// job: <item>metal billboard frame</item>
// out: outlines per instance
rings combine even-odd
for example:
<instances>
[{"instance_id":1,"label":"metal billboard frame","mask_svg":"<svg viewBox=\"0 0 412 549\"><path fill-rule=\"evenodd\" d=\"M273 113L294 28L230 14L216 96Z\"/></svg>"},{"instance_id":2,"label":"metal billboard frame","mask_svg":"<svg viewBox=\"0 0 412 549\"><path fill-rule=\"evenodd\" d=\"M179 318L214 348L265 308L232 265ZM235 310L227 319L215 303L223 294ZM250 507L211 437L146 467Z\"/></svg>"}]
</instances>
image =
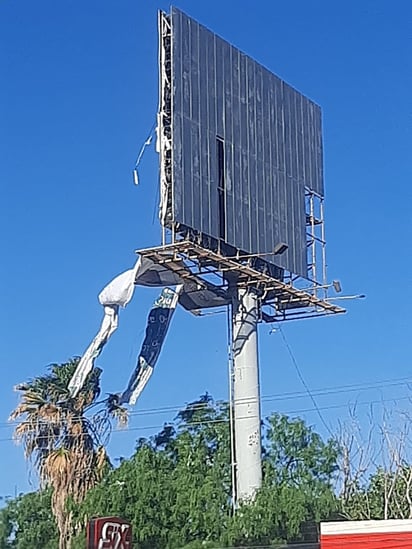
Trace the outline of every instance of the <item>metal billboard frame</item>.
<instances>
[{"instance_id":1,"label":"metal billboard frame","mask_svg":"<svg viewBox=\"0 0 412 549\"><path fill-rule=\"evenodd\" d=\"M199 285L202 279L215 283L217 288L229 291L234 286L244 285L258 293L260 306L265 307L268 312L261 315L261 320L274 321L297 319L346 312L343 308L333 304L333 298L328 298L328 290L331 285L327 283L326 272L326 249L324 215L324 196L315 190L306 186L304 191L305 201L306 240L307 256L307 276L303 277L277 266L270 260L273 254L249 254L230 245L222 240L200 232L190 227L180 226L167 217L173 215L174 189L172 182L173 161L172 106L173 93L172 70L172 28L170 15L159 10L159 89L158 138L160 158L160 189L161 205L160 216L162 227L162 246L137 251L143 256L181 271Z\"/></svg>"},{"instance_id":2,"label":"metal billboard frame","mask_svg":"<svg viewBox=\"0 0 412 549\"><path fill-rule=\"evenodd\" d=\"M172 7L171 16L159 11L159 79L158 150L160 154L160 219L162 226L162 245L137 251L142 257L170 271L181 281L200 293L205 290L223 298L228 310L230 427L231 433L232 496L234 508L242 501L252 501L262 484L260 394L259 383L258 322L274 322L340 314L346 311L328 297L329 286L326 276L326 252L322 166L314 160L321 179L314 177L315 184L300 183L299 216L298 230L303 230L304 236L299 241L292 238L291 243L299 242L299 253L304 254L306 266L299 269L299 258L293 252L289 267L298 265L294 272L287 270L283 261L276 261L275 254L283 254L289 243L275 241L273 250L249 251L228 241L226 230L221 232L221 205L227 199L225 181L216 180L214 202L218 210L218 231L203 232L196 224L186 224L174 218L176 200L174 182L174 154L178 154L181 162L192 154L192 140L185 155L183 140L178 151L174 144L173 109L174 88L173 73L173 38L172 17L183 13ZM217 164L222 164L225 149L220 136L215 132ZM322 137L319 127L320 111L319 120L313 124L318 128L310 132L315 141ZM290 138L287 143L282 144L283 150L294 147ZM184 307L198 315L198 309L188 307ZM195 147L201 148L201 139L195 141ZM289 207L289 201L283 200L283 208ZM203 151L196 150L197 158ZM269 142L265 147L270 147L274 144ZM314 167L309 160L310 170ZM192 300L198 304L202 300ZM250 215L247 221L252 224Z\"/></svg>"}]
</instances>

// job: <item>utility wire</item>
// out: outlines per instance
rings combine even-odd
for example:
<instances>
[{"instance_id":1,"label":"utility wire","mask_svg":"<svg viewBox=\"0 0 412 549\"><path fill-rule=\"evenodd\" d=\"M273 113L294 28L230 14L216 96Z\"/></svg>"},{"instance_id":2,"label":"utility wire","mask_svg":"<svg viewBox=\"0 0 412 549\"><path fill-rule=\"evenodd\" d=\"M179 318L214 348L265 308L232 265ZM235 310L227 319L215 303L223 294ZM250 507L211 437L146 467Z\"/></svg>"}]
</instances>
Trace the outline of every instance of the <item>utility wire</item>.
<instances>
[{"instance_id":1,"label":"utility wire","mask_svg":"<svg viewBox=\"0 0 412 549\"><path fill-rule=\"evenodd\" d=\"M156 429L162 429L166 426L174 426L171 422L165 422L161 425L144 426L119 428L117 429L112 429L112 433L122 433L132 431ZM348 404L339 404L321 407L292 410L285 413L292 415L316 411L317 412L327 410L346 408ZM380 404L386 402L392 402L397 403L404 400L410 400L410 397L401 397L399 398L395 398L374 400L370 400L357 403L357 406ZM189 426L225 423L229 423L229 419L218 419L216 420L206 420L188 423ZM12 441L16 439L9 437L0 439L0 442ZM238 418L241 420L250 418L254 416L246 416ZM43 438L50 438L46 436L44 437L39 437L39 441ZM72 436L82 436L82 432L77 435ZM132 412L131 416L134 416ZM334 436L332 432L330 433Z\"/></svg>"},{"instance_id":2,"label":"utility wire","mask_svg":"<svg viewBox=\"0 0 412 549\"><path fill-rule=\"evenodd\" d=\"M288 342L281 326L279 324L278 328L289 354L298 376L302 384L305 388L307 392L322 423L331 437L333 438L334 436L330 428L326 422L310 389L306 382L300 369L294 354Z\"/></svg>"},{"instance_id":3,"label":"utility wire","mask_svg":"<svg viewBox=\"0 0 412 549\"><path fill-rule=\"evenodd\" d=\"M139 165L145 151L146 147L148 147L151 143L153 136L154 131L157 125L157 121L155 120L150 129L148 136L141 146L140 150L135 162L135 167L136 169Z\"/></svg>"},{"instance_id":4,"label":"utility wire","mask_svg":"<svg viewBox=\"0 0 412 549\"><path fill-rule=\"evenodd\" d=\"M395 378L372 382L368 382L356 384L340 385L333 387L328 387L321 389L313 389L311 392L313 396L325 396L377 389L389 387L412 386L412 378L406 377L404 378ZM205 409L211 405L207 403L198 403L191 405L187 403L182 403L184 404L161 407L150 408L129 412L129 416L153 415L171 412L178 412L189 406L191 410L200 410ZM297 391L293 392L277 393L261 397L261 402L283 401L301 399L308 396L307 391ZM0 428L12 426L22 422L18 421L11 421L9 422L0 422ZM239 399L239 402L247 402L250 398ZM85 416L73 416L73 419L80 419ZM226 403L226 401L219 400L218 402ZM343 407L348 405L348 403L342 405ZM389 401L395 399L386 399Z\"/></svg>"},{"instance_id":5,"label":"utility wire","mask_svg":"<svg viewBox=\"0 0 412 549\"><path fill-rule=\"evenodd\" d=\"M184 404L167 407L160 407L145 409L134 411L129 411L127 416L132 417L152 415L157 415L172 412L178 412L188 407L193 411L200 411L209 407L210 403L197 403L192 405L186 403ZM383 387L404 385L404 381L399 383L381 384L358 386L354 388L342 389L334 391L333 390L320 392L316 392L312 391L312 395L321 396L327 396L338 393L351 392L361 390L378 389ZM307 392L302 392L298 393L285 393L285 397L281 394L261 398L261 402L283 401L307 397ZM407 396L403 397L398 396L377 401L373 400L367 401L363 404L395 401L400 400L412 400L412 397ZM0 423L0 428L6 428L25 422L16 420L14 421ZM94 416L83 415L81 416L72 416L71 420L79 420L83 418L90 418ZM331 408L343 408L349 406L349 402L335 405ZM244 403L249 402L250 398L246 397L238 401ZM331 409L329 406L317 407L322 410ZM229 404L224 400L220 400L216 402L223 404ZM316 410L316 407L312 409L305 409L301 411L311 411ZM295 410L287 413L297 413L301 410Z\"/></svg>"}]
</instances>

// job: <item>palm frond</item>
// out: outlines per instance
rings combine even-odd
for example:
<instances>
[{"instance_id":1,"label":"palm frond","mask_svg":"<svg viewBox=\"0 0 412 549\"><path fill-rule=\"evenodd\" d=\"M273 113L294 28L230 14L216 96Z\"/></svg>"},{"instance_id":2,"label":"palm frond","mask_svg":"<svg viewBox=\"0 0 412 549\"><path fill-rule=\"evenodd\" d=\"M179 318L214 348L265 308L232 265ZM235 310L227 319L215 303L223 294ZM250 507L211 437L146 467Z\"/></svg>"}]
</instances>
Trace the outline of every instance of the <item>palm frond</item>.
<instances>
[{"instance_id":1,"label":"palm frond","mask_svg":"<svg viewBox=\"0 0 412 549\"><path fill-rule=\"evenodd\" d=\"M127 427L129 422L129 412L127 408L123 406L119 403L119 395L115 394L109 394L106 400L106 406L107 412L109 416L117 421L117 426L122 429Z\"/></svg>"},{"instance_id":2,"label":"palm frond","mask_svg":"<svg viewBox=\"0 0 412 549\"><path fill-rule=\"evenodd\" d=\"M66 504L70 497L77 503L83 500L88 490L102 478L106 467L110 464L104 445L108 440L111 430L111 418L117 419L119 425L127 425L128 411L119 405L109 411L105 408L92 416L87 417L86 412L96 405L100 390L101 369L94 367L76 398L71 398L67 387L80 359L76 357L65 364L50 364L48 373L19 384L15 388L20 394L20 401L10 415L9 421L19 422L15 427L13 439L22 444L26 458L38 474L41 487L51 486L52 490L52 509L59 528L61 539L70 538L71 518Z\"/></svg>"}]
</instances>

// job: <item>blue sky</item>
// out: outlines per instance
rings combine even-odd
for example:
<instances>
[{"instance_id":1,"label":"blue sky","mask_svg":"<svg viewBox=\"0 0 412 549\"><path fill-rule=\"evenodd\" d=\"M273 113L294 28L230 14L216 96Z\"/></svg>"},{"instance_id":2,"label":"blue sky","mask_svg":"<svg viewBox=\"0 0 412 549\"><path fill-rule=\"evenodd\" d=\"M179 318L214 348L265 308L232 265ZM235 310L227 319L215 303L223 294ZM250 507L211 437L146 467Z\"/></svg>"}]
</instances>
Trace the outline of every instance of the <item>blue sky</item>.
<instances>
[{"instance_id":1,"label":"blue sky","mask_svg":"<svg viewBox=\"0 0 412 549\"><path fill-rule=\"evenodd\" d=\"M31 488L22 452L10 440L12 429L4 423L18 399L12 388L17 382L44 373L47 364L81 354L97 331L102 314L96 295L113 276L133 265L135 248L158 244L160 231L156 216L158 176L157 158L152 148L146 154L140 170L141 186L134 188L131 173L136 156L155 119L157 100L157 8L168 9L168 3L160 1L0 0L0 177L2 193L0 222L2 303L0 353L2 365L0 412L0 496ZM272 0L191 2L183 0L176 5L243 50L323 107L329 278L340 278L346 294L365 292L367 300L349 303L347 316L298 322L282 327L308 385L313 389L410 377L412 349L409 314L412 303L411 247L412 45L410 30L412 7L408 1L278 2ZM226 320L224 314L198 319L179 309L154 375L135 411L180 406L207 390L216 398L227 397ZM309 398L275 399L266 397L304 390L280 334L260 326L261 389L264 415L273 410L300 414L326 434ZM144 331L146 315L156 292L139 287L130 306L120 314L120 326L97 363L104 368L103 391L122 390L134 365ZM316 396L325 421L333 428L346 414L347 402L388 401L388 406L407 406L408 386L400 384L377 389ZM131 455L136 440L175 415L172 411L133 415L130 432L114 433L110 447L111 457Z\"/></svg>"}]
</instances>

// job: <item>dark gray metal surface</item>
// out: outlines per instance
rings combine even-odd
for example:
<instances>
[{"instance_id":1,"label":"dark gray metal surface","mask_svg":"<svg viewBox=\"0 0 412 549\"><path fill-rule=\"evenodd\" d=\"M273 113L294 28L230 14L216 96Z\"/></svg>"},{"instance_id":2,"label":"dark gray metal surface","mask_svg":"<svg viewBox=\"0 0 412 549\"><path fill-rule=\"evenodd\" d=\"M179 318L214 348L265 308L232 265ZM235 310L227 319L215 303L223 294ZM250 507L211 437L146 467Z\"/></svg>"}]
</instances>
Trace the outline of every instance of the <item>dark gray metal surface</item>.
<instances>
[{"instance_id":1,"label":"dark gray metal surface","mask_svg":"<svg viewBox=\"0 0 412 549\"><path fill-rule=\"evenodd\" d=\"M280 256L271 256L270 261L296 274L307 277L307 248L306 241L304 191L306 186L323 197L323 176L321 114L319 107L259 64L175 8L171 10L172 39L172 149L173 221L217 239L222 238L222 218L224 223L223 240L238 249L248 253L268 253L280 242L288 243L288 250ZM222 175L219 171L217 137L223 141L224 163L223 183L219 183ZM224 209L223 218L219 210L223 203Z\"/></svg>"}]
</instances>

